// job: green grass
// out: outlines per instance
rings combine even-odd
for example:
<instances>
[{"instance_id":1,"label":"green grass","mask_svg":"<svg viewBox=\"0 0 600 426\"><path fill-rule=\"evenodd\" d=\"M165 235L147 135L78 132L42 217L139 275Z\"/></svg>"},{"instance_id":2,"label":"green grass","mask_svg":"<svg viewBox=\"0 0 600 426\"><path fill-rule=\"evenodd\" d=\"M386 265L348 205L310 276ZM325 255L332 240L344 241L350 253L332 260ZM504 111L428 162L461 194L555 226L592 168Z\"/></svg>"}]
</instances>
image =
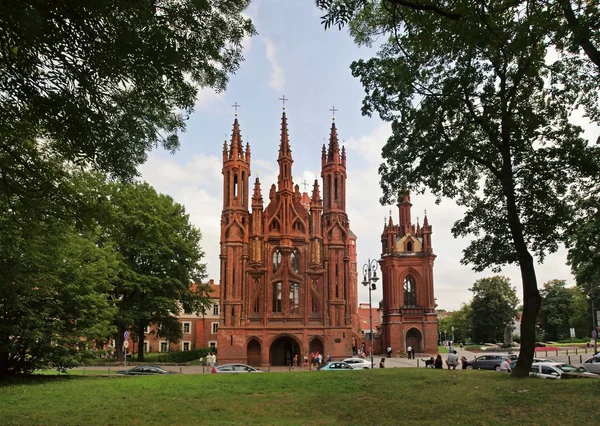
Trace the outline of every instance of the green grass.
<instances>
[{"instance_id":1,"label":"green grass","mask_svg":"<svg viewBox=\"0 0 600 426\"><path fill-rule=\"evenodd\" d=\"M383 370L336 372L273 373L238 375L184 375L137 377L61 377L39 376L32 379L13 379L0 387L0 417L3 425L135 425L234 424L355 425L389 424L438 425L524 425L595 424L598 419L595 407L600 396L600 381L591 379L571 380L514 379L504 374L480 371L462 371L399 368Z\"/></svg>"}]
</instances>

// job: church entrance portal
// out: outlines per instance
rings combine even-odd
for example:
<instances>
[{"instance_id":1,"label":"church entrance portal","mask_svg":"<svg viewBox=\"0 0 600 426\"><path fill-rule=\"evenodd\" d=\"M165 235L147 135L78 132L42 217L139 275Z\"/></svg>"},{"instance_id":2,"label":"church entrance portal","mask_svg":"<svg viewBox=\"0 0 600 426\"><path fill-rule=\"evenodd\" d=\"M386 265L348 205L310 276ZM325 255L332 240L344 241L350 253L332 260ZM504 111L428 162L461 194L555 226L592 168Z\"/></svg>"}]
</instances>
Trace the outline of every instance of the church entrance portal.
<instances>
[{"instance_id":1,"label":"church entrance portal","mask_svg":"<svg viewBox=\"0 0 600 426\"><path fill-rule=\"evenodd\" d=\"M323 355L323 359L325 360L326 359L326 355L324 353L324 349L322 341L319 338L315 337L309 342L310 353L314 353L316 354L317 352Z\"/></svg>"},{"instance_id":2,"label":"church entrance portal","mask_svg":"<svg viewBox=\"0 0 600 426\"><path fill-rule=\"evenodd\" d=\"M248 364L252 366L260 366L261 362L261 345L256 339L252 339L248 344L247 351L247 356Z\"/></svg>"},{"instance_id":3,"label":"church entrance portal","mask_svg":"<svg viewBox=\"0 0 600 426\"><path fill-rule=\"evenodd\" d=\"M419 330L415 328L411 328L406 335L406 344L405 348L412 347L414 351L419 352L423 352L422 343L422 336Z\"/></svg>"},{"instance_id":4,"label":"church entrance portal","mask_svg":"<svg viewBox=\"0 0 600 426\"><path fill-rule=\"evenodd\" d=\"M270 364L274 366L283 366L290 365L295 355L298 355L298 359L302 359L298 343L293 338L286 336L276 339L272 344L270 350Z\"/></svg>"}]
</instances>

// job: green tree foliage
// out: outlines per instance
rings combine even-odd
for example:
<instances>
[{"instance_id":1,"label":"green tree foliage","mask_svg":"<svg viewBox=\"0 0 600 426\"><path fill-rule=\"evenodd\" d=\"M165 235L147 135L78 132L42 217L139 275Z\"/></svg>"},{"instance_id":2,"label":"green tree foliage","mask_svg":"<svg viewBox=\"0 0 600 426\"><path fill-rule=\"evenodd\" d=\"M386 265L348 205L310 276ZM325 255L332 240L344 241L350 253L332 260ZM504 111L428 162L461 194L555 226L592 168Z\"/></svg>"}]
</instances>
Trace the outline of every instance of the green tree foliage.
<instances>
[{"instance_id":1,"label":"green tree foliage","mask_svg":"<svg viewBox=\"0 0 600 426\"><path fill-rule=\"evenodd\" d=\"M76 232L74 227L50 217L43 221L27 220L28 210L15 208L6 215L0 215L0 307L0 375L6 375L31 372L35 369L53 368L64 369L73 366L90 354L88 350L98 340L104 340L111 334L114 309L106 297L111 287L110 281L114 276L117 264L116 257L110 246L99 247L92 242L95 238L92 232ZM3 209L8 210L7 206L1 201Z\"/></svg>"},{"instance_id":2,"label":"green tree foliage","mask_svg":"<svg viewBox=\"0 0 600 426\"><path fill-rule=\"evenodd\" d=\"M539 316L539 321L546 334L545 339L555 341L564 339L569 337L569 322L574 312L573 303L574 296L572 290L567 288L564 280L552 280L545 283L541 291L542 303Z\"/></svg>"},{"instance_id":3,"label":"green tree foliage","mask_svg":"<svg viewBox=\"0 0 600 426\"><path fill-rule=\"evenodd\" d=\"M474 341L479 343L492 342L500 342L504 341L504 333L507 326L513 323L515 316L518 299L514 287L511 287L510 281L507 277L499 276L495 276L487 278L483 278L476 281L470 291L474 292L471 304L471 315L472 337Z\"/></svg>"},{"instance_id":4,"label":"green tree foliage","mask_svg":"<svg viewBox=\"0 0 600 426\"><path fill-rule=\"evenodd\" d=\"M460 0L451 2L327 0L319 2L330 14L325 16L325 23L347 22L356 43L369 45L376 40L382 40L377 56L367 60L358 60L351 65L352 74L361 80L366 92L362 114L378 113L381 118L392 122L392 135L383 149L384 163L380 168L384 204L390 202L403 187L418 191L431 190L435 195L453 198L466 209L464 217L455 223L452 232L456 237L475 236L464 252L463 261L480 271L490 267L496 270L506 264L518 264L521 270L524 297L521 333L521 350L515 376L527 377L534 352L536 319L541 301L537 285L533 255L541 258L557 249L565 228L575 213L570 197L577 198L593 176L599 175L600 153L580 137L583 129L570 123L570 114L581 106L592 120L600 121L598 102L599 68L591 61L578 55L582 32L571 33L563 21L559 3L526 1L510 2ZM591 25L588 40L598 42L598 29ZM584 15L587 24L588 11L577 7L577 17ZM558 59L551 59L552 49L560 52Z\"/></svg>"},{"instance_id":5,"label":"green tree foliage","mask_svg":"<svg viewBox=\"0 0 600 426\"><path fill-rule=\"evenodd\" d=\"M236 71L242 61L242 40L255 34L253 24L241 14L250 0L217 1L213 0L161 0L149 1L93 0L61 1L7 0L0 3L0 123L0 153L20 154L21 141L43 139L44 146L76 164L88 164L116 176L130 177L136 173L136 166L145 160L147 150L159 144L171 151L179 147L178 132L184 129L184 121L193 108L199 89L205 87L224 90L229 74ZM26 158L19 156L15 161L26 162Z\"/></svg>"},{"instance_id":6,"label":"green tree foliage","mask_svg":"<svg viewBox=\"0 0 600 426\"><path fill-rule=\"evenodd\" d=\"M119 355L122 344L124 331L132 327L135 335L139 338L138 360L143 360L144 330L147 326L157 326L159 335L170 341L178 341L182 335L181 327L176 318L182 311L201 313L210 305L208 285L199 284L205 273L205 265L200 262L204 254L200 247L201 233L190 222L183 206L174 202L171 197L158 193L146 183L115 183L108 186L109 208L100 243L113 245L118 255L119 264L112 292L118 311L115 322L118 332L115 338Z\"/></svg>"},{"instance_id":7,"label":"green tree foliage","mask_svg":"<svg viewBox=\"0 0 600 426\"><path fill-rule=\"evenodd\" d=\"M585 295L578 286L576 286L569 289L572 294L573 304L572 302L573 310L573 314L570 319L570 326L575 328L576 338L589 338L592 329L591 320L591 314L589 309L590 305Z\"/></svg>"},{"instance_id":8,"label":"green tree foliage","mask_svg":"<svg viewBox=\"0 0 600 426\"><path fill-rule=\"evenodd\" d=\"M470 304L462 304L460 309L451 313L451 314L438 322L438 332L445 330L447 333L447 338L448 340L452 339L452 327L454 327L454 341L460 343L471 339L471 313L472 309Z\"/></svg>"}]
</instances>

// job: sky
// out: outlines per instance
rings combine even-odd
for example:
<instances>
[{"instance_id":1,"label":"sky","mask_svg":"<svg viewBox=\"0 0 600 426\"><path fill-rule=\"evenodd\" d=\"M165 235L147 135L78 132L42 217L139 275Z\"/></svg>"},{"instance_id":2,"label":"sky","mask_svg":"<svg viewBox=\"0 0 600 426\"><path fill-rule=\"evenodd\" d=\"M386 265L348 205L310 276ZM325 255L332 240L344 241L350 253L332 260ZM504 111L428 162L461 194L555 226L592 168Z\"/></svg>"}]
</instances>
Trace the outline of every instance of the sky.
<instances>
[{"instance_id":1,"label":"sky","mask_svg":"<svg viewBox=\"0 0 600 426\"><path fill-rule=\"evenodd\" d=\"M181 135L181 148L175 155L159 150L151 151L147 162L139 168L141 178L185 207L190 219L202 232L208 278L219 281L219 244L223 178L221 173L223 140L230 138L234 116L233 103L239 103L238 115L244 144L249 141L252 154L252 183L256 175L260 177L264 199L268 200L268 188L277 181L277 164L282 106L281 97L285 94L290 144L294 161L292 171L295 184L308 183L307 191L311 193L314 180L320 172L321 147L329 135L332 119L331 109L335 106L335 120L339 138L347 150L347 211L352 231L356 234L360 283L362 265L380 257L383 222L392 214L394 223L398 224L398 207L379 204L382 193L377 170L382 161L381 149L391 133L390 125L376 117L363 117L360 112L364 91L359 80L352 77L349 67L352 61L374 56L375 50L356 46L346 31L324 30L320 22L321 13L311 0L253 0L245 13L253 20L259 35L245 40L245 61L237 73L231 76L226 92L218 93L206 88L199 93L195 110L188 120L186 132ZM468 290L477 279L494 275L492 271L477 273L459 262L469 239L453 239L450 230L454 222L462 217L464 210L448 198L436 205L433 195L411 196L413 222L422 221L425 209L433 227L432 246L437 257L434 268L434 289L439 309L455 310L471 299L472 293ZM565 279L570 286L575 283L566 262L566 250L549 256L536 269L539 286L550 279ZM518 296L522 297L520 274L517 267L506 267L500 273L510 278ZM588 126L585 136L596 139L600 133L597 127ZM368 302L368 290L359 284L359 302ZM372 294L374 305L381 299L381 284Z\"/></svg>"}]
</instances>

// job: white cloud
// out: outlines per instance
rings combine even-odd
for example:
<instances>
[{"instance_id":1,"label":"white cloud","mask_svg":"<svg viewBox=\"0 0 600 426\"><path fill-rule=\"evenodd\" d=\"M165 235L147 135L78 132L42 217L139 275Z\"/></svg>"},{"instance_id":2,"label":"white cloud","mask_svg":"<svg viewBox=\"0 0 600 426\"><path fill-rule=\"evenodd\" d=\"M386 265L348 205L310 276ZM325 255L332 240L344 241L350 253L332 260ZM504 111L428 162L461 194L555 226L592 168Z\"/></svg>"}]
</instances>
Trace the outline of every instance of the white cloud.
<instances>
[{"instance_id":1,"label":"white cloud","mask_svg":"<svg viewBox=\"0 0 600 426\"><path fill-rule=\"evenodd\" d=\"M267 59L271 66L271 72L270 79L268 84L270 88L279 91L283 90L284 86L284 73L282 68L279 64L277 58L277 49L274 43L267 37L263 37L262 39L265 44L266 48L266 53Z\"/></svg>"},{"instance_id":2,"label":"white cloud","mask_svg":"<svg viewBox=\"0 0 600 426\"><path fill-rule=\"evenodd\" d=\"M214 107L215 104L219 104L224 103L225 99L225 92L217 92L212 88L206 87L199 90L196 99L196 108L204 110Z\"/></svg>"}]
</instances>

